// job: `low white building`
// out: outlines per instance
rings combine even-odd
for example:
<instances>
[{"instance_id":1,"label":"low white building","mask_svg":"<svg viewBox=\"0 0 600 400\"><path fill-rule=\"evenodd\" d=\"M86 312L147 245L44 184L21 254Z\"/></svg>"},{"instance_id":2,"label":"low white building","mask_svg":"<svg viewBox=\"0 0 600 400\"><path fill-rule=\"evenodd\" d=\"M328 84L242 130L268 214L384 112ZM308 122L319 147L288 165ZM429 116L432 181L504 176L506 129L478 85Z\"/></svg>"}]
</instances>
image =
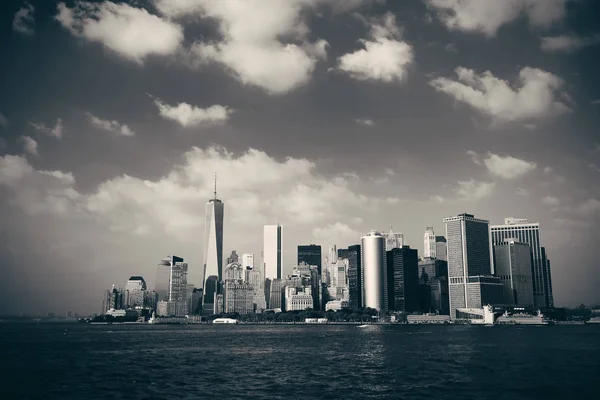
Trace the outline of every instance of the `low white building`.
<instances>
[{"instance_id":1,"label":"low white building","mask_svg":"<svg viewBox=\"0 0 600 400\"><path fill-rule=\"evenodd\" d=\"M333 301L326 302L325 311L333 310L334 311L342 310L341 309L350 307L349 306L349 301L347 300L335 300Z\"/></svg>"}]
</instances>

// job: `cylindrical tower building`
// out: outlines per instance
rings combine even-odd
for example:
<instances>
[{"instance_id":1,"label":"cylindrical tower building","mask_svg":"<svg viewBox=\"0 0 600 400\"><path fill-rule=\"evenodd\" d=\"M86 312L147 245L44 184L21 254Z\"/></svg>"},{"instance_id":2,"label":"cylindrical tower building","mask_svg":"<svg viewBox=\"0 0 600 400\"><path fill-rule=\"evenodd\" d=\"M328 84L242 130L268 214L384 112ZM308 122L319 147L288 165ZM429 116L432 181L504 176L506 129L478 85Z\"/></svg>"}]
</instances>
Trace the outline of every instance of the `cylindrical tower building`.
<instances>
[{"instance_id":1,"label":"cylindrical tower building","mask_svg":"<svg viewBox=\"0 0 600 400\"><path fill-rule=\"evenodd\" d=\"M362 279L363 303L364 307L368 307L373 308L379 311L386 309L387 299L387 291L385 267L386 265L386 242L384 237L378 231L372 231L361 238Z\"/></svg>"}]
</instances>

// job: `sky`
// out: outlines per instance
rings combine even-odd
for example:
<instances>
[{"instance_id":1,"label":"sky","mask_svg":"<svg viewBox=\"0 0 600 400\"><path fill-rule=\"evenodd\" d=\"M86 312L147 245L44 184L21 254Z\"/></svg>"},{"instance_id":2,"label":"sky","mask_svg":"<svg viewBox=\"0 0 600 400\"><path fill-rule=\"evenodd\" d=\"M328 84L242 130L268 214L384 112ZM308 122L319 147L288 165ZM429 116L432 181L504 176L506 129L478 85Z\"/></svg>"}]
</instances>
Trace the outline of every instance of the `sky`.
<instances>
[{"instance_id":1,"label":"sky","mask_svg":"<svg viewBox=\"0 0 600 400\"><path fill-rule=\"evenodd\" d=\"M499 225L509 216L540 222L542 243L551 261L556 306L600 303L599 246L600 194L600 4L593 0L336 0L142 0L126 2L5 0L0 5L0 221L0 314L100 312L104 289L125 284L130 275L142 275L153 288L158 260L172 253L189 261L189 282L201 287L205 204L212 195L216 171L218 197L225 203L224 254L250 252L261 258L263 224L283 225L284 275L295 265L298 244L350 246L371 229L403 231L407 244L423 253L423 235L428 225L444 236L443 218L465 212Z\"/></svg>"}]
</instances>

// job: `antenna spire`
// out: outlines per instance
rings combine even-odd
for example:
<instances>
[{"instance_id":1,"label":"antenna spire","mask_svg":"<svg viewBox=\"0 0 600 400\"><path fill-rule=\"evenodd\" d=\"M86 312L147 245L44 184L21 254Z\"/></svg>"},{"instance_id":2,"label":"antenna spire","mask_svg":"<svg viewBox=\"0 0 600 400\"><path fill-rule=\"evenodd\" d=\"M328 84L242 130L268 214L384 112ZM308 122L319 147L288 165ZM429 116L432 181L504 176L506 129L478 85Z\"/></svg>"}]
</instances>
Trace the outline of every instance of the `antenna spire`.
<instances>
[{"instance_id":1,"label":"antenna spire","mask_svg":"<svg viewBox=\"0 0 600 400\"><path fill-rule=\"evenodd\" d=\"M214 199L217 199L217 172L215 172L214 187Z\"/></svg>"}]
</instances>

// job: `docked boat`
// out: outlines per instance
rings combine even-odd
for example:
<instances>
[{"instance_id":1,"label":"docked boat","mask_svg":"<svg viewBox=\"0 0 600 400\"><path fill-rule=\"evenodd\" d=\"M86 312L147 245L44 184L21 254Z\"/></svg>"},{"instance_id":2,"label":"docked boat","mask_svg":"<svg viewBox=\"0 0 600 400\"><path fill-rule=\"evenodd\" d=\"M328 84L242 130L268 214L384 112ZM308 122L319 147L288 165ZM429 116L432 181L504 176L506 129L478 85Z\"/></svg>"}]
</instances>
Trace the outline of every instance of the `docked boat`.
<instances>
[{"instance_id":1,"label":"docked boat","mask_svg":"<svg viewBox=\"0 0 600 400\"><path fill-rule=\"evenodd\" d=\"M213 324L237 324L240 322L236 319L228 318L218 318L212 321Z\"/></svg>"},{"instance_id":2,"label":"docked boat","mask_svg":"<svg viewBox=\"0 0 600 400\"><path fill-rule=\"evenodd\" d=\"M533 315L525 313L515 313L510 315L506 312L501 316L496 319L496 324L511 325L548 325L549 323L542 313L538 310L537 314Z\"/></svg>"}]
</instances>

